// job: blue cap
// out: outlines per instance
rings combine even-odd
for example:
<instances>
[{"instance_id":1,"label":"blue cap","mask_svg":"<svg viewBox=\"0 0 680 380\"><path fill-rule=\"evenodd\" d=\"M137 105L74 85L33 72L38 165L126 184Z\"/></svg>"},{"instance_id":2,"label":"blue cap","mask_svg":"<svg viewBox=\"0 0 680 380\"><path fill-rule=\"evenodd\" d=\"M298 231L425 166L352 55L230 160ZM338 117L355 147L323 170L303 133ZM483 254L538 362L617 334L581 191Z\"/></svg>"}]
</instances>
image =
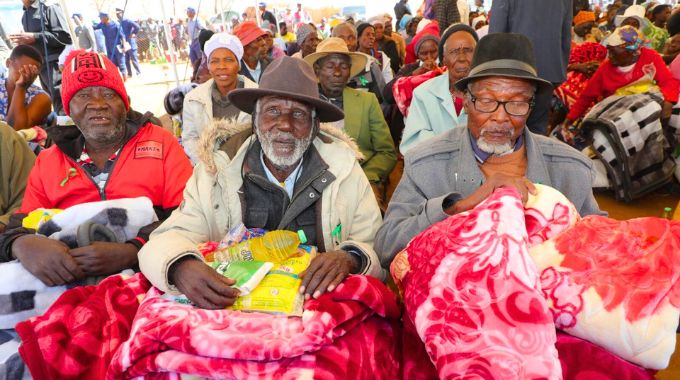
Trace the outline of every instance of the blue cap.
<instances>
[{"instance_id":1,"label":"blue cap","mask_svg":"<svg viewBox=\"0 0 680 380\"><path fill-rule=\"evenodd\" d=\"M264 2L260 2L257 4L261 7L266 7L266 3Z\"/></svg>"},{"instance_id":2,"label":"blue cap","mask_svg":"<svg viewBox=\"0 0 680 380\"><path fill-rule=\"evenodd\" d=\"M107 12L103 12L103 11L99 13L99 17L109 17L109 13Z\"/></svg>"},{"instance_id":3,"label":"blue cap","mask_svg":"<svg viewBox=\"0 0 680 380\"><path fill-rule=\"evenodd\" d=\"M81 18L83 16L79 13L74 13L73 12L72 17L77 17Z\"/></svg>"},{"instance_id":4,"label":"blue cap","mask_svg":"<svg viewBox=\"0 0 680 380\"><path fill-rule=\"evenodd\" d=\"M186 11L188 12L190 11L195 13L196 11L194 7L187 7Z\"/></svg>"}]
</instances>

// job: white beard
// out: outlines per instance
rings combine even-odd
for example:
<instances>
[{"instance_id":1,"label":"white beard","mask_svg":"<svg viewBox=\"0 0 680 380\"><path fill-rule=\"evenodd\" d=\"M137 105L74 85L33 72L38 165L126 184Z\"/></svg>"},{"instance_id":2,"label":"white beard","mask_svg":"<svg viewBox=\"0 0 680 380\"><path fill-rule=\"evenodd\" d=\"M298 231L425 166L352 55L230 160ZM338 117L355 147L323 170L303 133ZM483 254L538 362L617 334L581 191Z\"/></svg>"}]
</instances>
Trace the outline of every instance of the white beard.
<instances>
[{"instance_id":1,"label":"white beard","mask_svg":"<svg viewBox=\"0 0 680 380\"><path fill-rule=\"evenodd\" d=\"M477 141L477 145L479 149L487 153L495 155L501 155L506 154L512 151L514 147L510 143L498 144L491 144L484 141L481 137Z\"/></svg>"},{"instance_id":2,"label":"white beard","mask_svg":"<svg viewBox=\"0 0 680 380\"><path fill-rule=\"evenodd\" d=\"M477 146L483 151L490 154L495 155L501 155L506 154L512 152L514 147L510 139L512 136L512 132L508 130L508 142L501 144L493 144L486 141L484 136L490 128L482 128L480 132L480 136L477 141Z\"/></svg>"},{"instance_id":3,"label":"white beard","mask_svg":"<svg viewBox=\"0 0 680 380\"><path fill-rule=\"evenodd\" d=\"M255 128L256 135L261 145L264 154L277 169L285 169L289 168L298 162L302 157L312 142L313 128L312 129L307 137L303 139L297 139L291 134L286 132L274 131L265 134L261 134L259 128ZM273 141L274 140L281 137L295 140L295 147L292 153L287 156L280 156L276 154Z\"/></svg>"}]
</instances>

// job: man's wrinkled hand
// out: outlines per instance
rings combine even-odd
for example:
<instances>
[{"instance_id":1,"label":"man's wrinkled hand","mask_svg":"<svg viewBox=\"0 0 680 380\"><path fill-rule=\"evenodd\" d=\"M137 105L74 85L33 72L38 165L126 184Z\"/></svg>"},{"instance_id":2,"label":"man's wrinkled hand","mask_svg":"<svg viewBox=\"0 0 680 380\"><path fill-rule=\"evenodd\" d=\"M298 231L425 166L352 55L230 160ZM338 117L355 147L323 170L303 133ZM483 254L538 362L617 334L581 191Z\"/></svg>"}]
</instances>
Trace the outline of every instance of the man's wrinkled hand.
<instances>
[{"instance_id":1,"label":"man's wrinkled hand","mask_svg":"<svg viewBox=\"0 0 680 380\"><path fill-rule=\"evenodd\" d=\"M457 202L443 211L450 215L452 215L470 210L489 197L497 188L504 187L512 187L518 190L521 196L522 203L526 204L529 193L536 195L536 189L533 183L525 177L516 177L500 173L496 173L487 178L485 183L474 192L467 197Z\"/></svg>"},{"instance_id":2,"label":"man's wrinkled hand","mask_svg":"<svg viewBox=\"0 0 680 380\"><path fill-rule=\"evenodd\" d=\"M299 292L305 295L306 300L312 297L317 298L326 291L332 291L351 273L358 271L357 264L351 253L343 251L333 251L320 254L314 258L307 269L299 275L302 279L301 286Z\"/></svg>"},{"instance_id":3,"label":"man's wrinkled hand","mask_svg":"<svg viewBox=\"0 0 680 380\"><path fill-rule=\"evenodd\" d=\"M9 35L9 40L10 38L11 42L17 45L31 45L33 44L37 41L32 33L16 33L18 34L13 34Z\"/></svg>"},{"instance_id":4,"label":"man's wrinkled hand","mask_svg":"<svg viewBox=\"0 0 680 380\"><path fill-rule=\"evenodd\" d=\"M125 269L132 268L137 264L137 249L134 245L127 243L95 242L87 246L74 249L70 251L72 257L84 273L89 276L96 276L107 275L117 273Z\"/></svg>"},{"instance_id":5,"label":"man's wrinkled hand","mask_svg":"<svg viewBox=\"0 0 680 380\"><path fill-rule=\"evenodd\" d=\"M518 190L521 196L522 202L525 205L528 200L529 193L536 195L536 188L532 182L525 177L517 177L511 176L501 173L495 173L487 179L486 183L481 187L488 186L488 192L487 197L497 189L501 187L512 187Z\"/></svg>"},{"instance_id":6,"label":"man's wrinkled hand","mask_svg":"<svg viewBox=\"0 0 680 380\"><path fill-rule=\"evenodd\" d=\"M12 255L18 259L27 270L48 286L53 286L62 285L82 279L85 275L69 253L69 247L60 241L37 235L25 235L16 239L12 245Z\"/></svg>"},{"instance_id":7,"label":"man's wrinkled hand","mask_svg":"<svg viewBox=\"0 0 680 380\"><path fill-rule=\"evenodd\" d=\"M169 279L178 289L182 293L193 303L200 308L209 309L223 309L233 304L239 295L239 291L231 286L236 282L219 274L212 268L204 263L204 262L193 257L190 257L181 259L170 267Z\"/></svg>"}]
</instances>

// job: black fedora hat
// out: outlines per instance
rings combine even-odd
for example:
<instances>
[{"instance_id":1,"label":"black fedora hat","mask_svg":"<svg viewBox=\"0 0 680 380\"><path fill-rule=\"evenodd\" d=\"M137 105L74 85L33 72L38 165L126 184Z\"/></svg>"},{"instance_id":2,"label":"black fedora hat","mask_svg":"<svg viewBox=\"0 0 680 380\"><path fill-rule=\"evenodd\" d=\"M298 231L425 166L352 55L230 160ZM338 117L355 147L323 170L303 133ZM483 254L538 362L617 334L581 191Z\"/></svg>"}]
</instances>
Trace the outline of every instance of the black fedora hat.
<instances>
[{"instance_id":1,"label":"black fedora hat","mask_svg":"<svg viewBox=\"0 0 680 380\"><path fill-rule=\"evenodd\" d=\"M455 83L456 88L461 91L465 91L469 82L476 79L491 76L500 76L530 80L537 84L537 95L552 91L553 87L551 83L537 76L534 51L531 41L525 35L514 33L492 33L480 39L474 54L469 75Z\"/></svg>"},{"instance_id":2,"label":"black fedora hat","mask_svg":"<svg viewBox=\"0 0 680 380\"><path fill-rule=\"evenodd\" d=\"M232 90L227 97L240 110L252 114L257 100L262 97L269 96L276 96L288 98L308 104L316 109L316 113L321 122L331 122L340 120L344 118L343 110L320 98L316 76L311 66L302 59L285 56L272 62L263 72L259 84L259 88L245 88Z\"/></svg>"}]
</instances>

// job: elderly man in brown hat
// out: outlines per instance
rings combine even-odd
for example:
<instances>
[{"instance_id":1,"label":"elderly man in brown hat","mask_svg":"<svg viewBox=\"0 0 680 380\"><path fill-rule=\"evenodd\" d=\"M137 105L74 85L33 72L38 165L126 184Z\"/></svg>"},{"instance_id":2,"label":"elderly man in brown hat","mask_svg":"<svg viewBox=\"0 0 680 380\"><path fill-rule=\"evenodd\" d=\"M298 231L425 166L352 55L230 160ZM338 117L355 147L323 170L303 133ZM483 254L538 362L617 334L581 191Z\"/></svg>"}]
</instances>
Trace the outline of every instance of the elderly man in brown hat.
<instances>
[{"instance_id":1,"label":"elderly man in brown hat","mask_svg":"<svg viewBox=\"0 0 680 380\"><path fill-rule=\"evenodd\" d=\"M317 52L309 55L303 59L312 65L318 79L321 98L344 110L345 118L335 123L335 127L345 131L357 144L363 156L361 165L372 186L380 205L384 210L385 185L390 174L396 163L396 154L394 144L377 99L372 93L352 89L347 86L348 80L362 71L367 62L367 57L360 53L350 52L345 42L337 37L331 37L318 44Z\"/></svg>"},{"instance_id":2,"label":"elderly man in brown hat","mask_svg":"<svg viewBox=\"0 0 680 380\"><path fill-rule=\"evenodd\" d=\"M155 286L165 291L182 292L199 307L215 309L231 305L238 295L233 280L223 277L205 263L197 249L197 244L209 241L220 241L230 229L242 223L248 228L275 230L303 231L309 244L316 246L320 254L313 260L304 275L300 291L313 298L333 289L350 273L372 275L381 279L384 275L372 246L375 234L381 223L381 215L368 181L356 159L360 154L352 141L340 130L321 126L320 122L333 122L343 119L342 109L320 98L315 75L310 65L297 58L283 57L271 63L262 75L259 89L237 89L229 93L230 101L238 108L253 115L252 123L239 124L224 120L205 132L199 154L201 161L187 185L182 206L156 231L139 256L141 270Z\"/></svg>"},{"instance_id":3,"label":"elderly man in brown hat","mask_svg":"<svg viewBox=\"0 0 680 380\"><path fill-rule=\"evenodd\" d=\"M525 202L529 192L535 192L534 183L539 183L559 189L575 206L581 215L601 214L591 188L593 173L591 161L576 150L558 141L532 133L526 127L527 118L533 107L535 98L552 90L551 83L537 76L533 48L527 37L512 33L496 33L482 38L477 46L469 75L455 83L456 88L465 93L464 107L468 115L467 128L455 128L417 146L406 154L404 174L393 196L385 216L385 222L378 232L375 247L380 254L382 265L388 266L396 253L403 249L412 238L430 226L454 214L470 210L486 198L497 188L507 186L516 187Z\"/></svg>"}]
</instances>

